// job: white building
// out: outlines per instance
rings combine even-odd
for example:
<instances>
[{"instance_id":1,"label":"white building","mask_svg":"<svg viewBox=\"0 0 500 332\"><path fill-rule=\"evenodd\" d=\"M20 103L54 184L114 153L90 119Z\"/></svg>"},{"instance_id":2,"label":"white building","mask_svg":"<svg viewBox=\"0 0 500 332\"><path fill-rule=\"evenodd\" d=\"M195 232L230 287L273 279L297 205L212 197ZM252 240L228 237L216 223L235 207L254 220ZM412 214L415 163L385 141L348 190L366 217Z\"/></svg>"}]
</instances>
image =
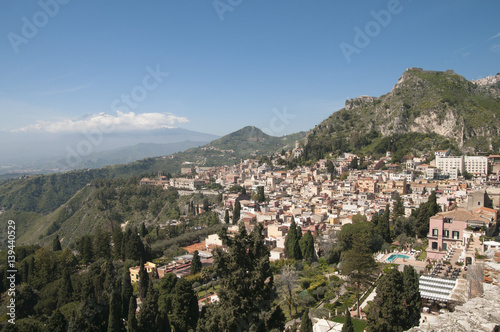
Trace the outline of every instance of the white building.
<instances>
[{"instance_id":1,"label":"white building","mask_svg":"<svg viewBox=\"0 0 500 332\"><path fill-rule=\"evenodd\" d=\"M470 174L488 175L488 158L484 156L465 156L464 159L465 166L465 170Z\"/></svg>"},{"instance_id":2,"label":"white building","mask_svg":"<svg viewBox=\"0 0 500 332\"><path fill-rule=\"evenodd\" d=\"M454 174L458 171L462 175L466 170L469 174L488 175L488 161L487 157L483 156L470 156L448 157L444 157L436 156L436 167L444 173L450 174Z\"/></svg>"}]
</instances>

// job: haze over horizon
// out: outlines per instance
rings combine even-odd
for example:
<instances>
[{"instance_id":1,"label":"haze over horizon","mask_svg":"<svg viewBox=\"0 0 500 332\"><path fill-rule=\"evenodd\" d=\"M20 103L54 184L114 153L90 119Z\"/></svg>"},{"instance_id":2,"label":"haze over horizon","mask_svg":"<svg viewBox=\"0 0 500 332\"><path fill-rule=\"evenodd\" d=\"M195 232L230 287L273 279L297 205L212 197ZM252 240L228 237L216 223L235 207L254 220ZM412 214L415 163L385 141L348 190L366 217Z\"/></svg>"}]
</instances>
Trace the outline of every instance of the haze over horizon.
<instances>
[{"instance_id":1,"label":"haze over horizon","mask_svg":"<svg viewBox=\"0 0 500 332\"><path fill-rule=\"evenodd\" d=\"M304 1L276 1L263 3L219 0L193 4L169 1L152 5L129 1L85 2L54 0L41 0L37 2L3 2L1 12L0 72L3 78L0 83L1 137L33 137L37 134L64 134L107 129L114 132L145 131L176 127L221 136L251 124L274 136L309 130L332 113L342 108L346 99L364 95L380 96L390 90L407 67L419 67L432 70L452 69L469 79L477 79L499 73L500 31L496 17L500 7L498 2L447 1L427 2L386 0L367 3L329 2L311 4Z\"/></svg>"}]
</instances>

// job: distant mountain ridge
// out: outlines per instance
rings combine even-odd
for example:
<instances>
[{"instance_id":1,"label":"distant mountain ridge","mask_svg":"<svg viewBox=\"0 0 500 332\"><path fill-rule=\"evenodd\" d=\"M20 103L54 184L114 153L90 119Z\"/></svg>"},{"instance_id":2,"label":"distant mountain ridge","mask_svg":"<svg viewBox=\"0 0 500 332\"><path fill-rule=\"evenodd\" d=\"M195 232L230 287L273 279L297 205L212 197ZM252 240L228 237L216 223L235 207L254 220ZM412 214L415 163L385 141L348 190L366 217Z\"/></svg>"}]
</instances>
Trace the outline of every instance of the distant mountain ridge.
<instances>
[{"instance_id":1,"label":"distant mountain ridge","mask_svg":"<svg viewBox=\"0 0 500 332\"><path fill-rule=\"evenodd\" d=\"M25 172L29 174L59 172L82 168L95 168L118 163L126 163L145 158L166 155L205 144L220 137L215 135L192 131L181 128L164 128L152 130L116 131L105 133L101 132L77 133L50 133L46 132L26 133L16 133L0 132L0 153L2 157L0 165L0 174ZM79 153L80 146L85 146L84 153ZM141 146L142 150L137 148L137 144L150 144Z\"/></svg>"}]
</instances>

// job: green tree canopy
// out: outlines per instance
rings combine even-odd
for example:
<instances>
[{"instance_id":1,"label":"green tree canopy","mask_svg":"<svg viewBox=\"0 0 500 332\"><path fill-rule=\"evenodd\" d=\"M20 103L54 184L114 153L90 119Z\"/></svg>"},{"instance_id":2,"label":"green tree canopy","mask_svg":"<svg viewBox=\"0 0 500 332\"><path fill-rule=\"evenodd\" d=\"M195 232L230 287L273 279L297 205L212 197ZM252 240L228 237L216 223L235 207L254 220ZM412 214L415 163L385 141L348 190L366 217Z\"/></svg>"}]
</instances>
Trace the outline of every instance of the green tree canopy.
<instances>
[{"instance_id":1,"label":"green tree canopy","mask_svg":"<svg viewBox=\"0 0 500 332\"><path fill-rule=\"evenodd\" d=\"M371 309L367 314L369 331L403 331L419 324L421 303L420 294L418 288L418 276L412 266L405 266L404 272L400 272L396 269L392 269L387 272L380 281L377 286L377 294L374 300L374 304Z\"/></svg>"},{"instance_id":2,"label":"green tree canopy","mask_svg":"<svg viewBox=\"0 0 500 332\"><path fill-rule=\"evenodd\" d=\"M216 304L208 306L205 314L198 325L198 331L268 331L284 329L284 316L279 306L272 305L276 295L273 283L273 276L269 262L269 250L264 243L263 228L261 224L257 224L249 235L244 226L240 225L239 233L231 239L223 230L219 235L228 251L216 250L214 256L214 268L220 279L220 287L218 292L219 300Z\"/></svg>"},{"instance_id":3,"label":"green tree canopy","mask_svg":"<svg viewBox=\"0 0 500 332\"><path fill-rule=\"evenodd\" d=\"M374 224L370 222L360 222L352 224L347 224L342 227L340 232L338 235L338 240L342 251L347 251L352 248L354 239L358 237L363 237L368 239L368 244L371 251L375 252L379 251L383 243L383 240L377 232Z\"/></svg>"}]
</instances>

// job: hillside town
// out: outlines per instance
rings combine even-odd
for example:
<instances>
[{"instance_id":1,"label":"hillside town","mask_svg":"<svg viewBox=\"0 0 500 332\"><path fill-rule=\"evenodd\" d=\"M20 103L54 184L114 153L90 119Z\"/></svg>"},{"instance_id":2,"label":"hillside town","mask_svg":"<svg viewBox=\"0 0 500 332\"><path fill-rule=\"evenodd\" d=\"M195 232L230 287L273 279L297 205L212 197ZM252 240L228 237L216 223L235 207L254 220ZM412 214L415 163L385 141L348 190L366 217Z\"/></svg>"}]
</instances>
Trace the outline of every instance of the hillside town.
<instances>
[{"instance_id":1,"label":"hillside town","mask_svg":"<svg viewBox=\"0 0 500 332\"><path fill-rule=\"evenodd\" d=\"M434 156L406 157L404 163L393 163L390 152L378 159L346 153L337 158L319 160L311 167L299 167L289 170L274 160L268 164L255 159L245 160L234 166L208 167L191 166L182 168L180 178L159 175L154 178L143 178L140 184L177 188L180 195L189 195L195 192L210 194L222 194L223 209L216 209L222 222L226 211L231 212L237 203L242 207L238 221L250 230L257 224L263 224L265 231L266 244L270 249L270 261L276 261L286 258L286 238L292 222L299 226L303 234L310 232L315 238L317 251L321 241L332 231L340 231L344 225L351 224L360 218L370 221L376 216L382 215L386 209L394 210L397 199L401 202L405 217L409 217L422 204L428 201L431 194L435 196L441 212L430 218L427 234L428 244L425 258L421 260L421 250L416 250L402 238L397 238L392 244L393 251L380 251L375 257L378 262L412 266L420 275L420 290L424 314L443 313L482 293L482 289L471 281L472 270L467 280L467 269L475 266L476 261L487 253L493 258L492 263L479 273L479 283L484 282L498 289L500 253L500 242L482 240L486 230L496 226L500 204L500 156L451 156L449 150L435 151ZM188 254L178 257L166 266L159 267L153 275L158 279L166 268L180 277L189 274L189 265L194 250L198 250L205 266L210 266L213 261L211 254L214 248L224 246L217 234L211 234L203 241L184 248ZM217 299L217 294L213 293L206 298L200 299L200 305ZM262 187L265 199L259 201L255 194ZM239 226L231 225L227 232L236 234ZM216 191L206 188L210 184L217 184L221 189ZM300 155L301 150L298 144L291 154ZM137 272L139 267L129 269L132 274ZM233 188L241 188L242 192L235 192ZM322 319L315 324L326 324Z\"/></svg>"}]
</instances>

